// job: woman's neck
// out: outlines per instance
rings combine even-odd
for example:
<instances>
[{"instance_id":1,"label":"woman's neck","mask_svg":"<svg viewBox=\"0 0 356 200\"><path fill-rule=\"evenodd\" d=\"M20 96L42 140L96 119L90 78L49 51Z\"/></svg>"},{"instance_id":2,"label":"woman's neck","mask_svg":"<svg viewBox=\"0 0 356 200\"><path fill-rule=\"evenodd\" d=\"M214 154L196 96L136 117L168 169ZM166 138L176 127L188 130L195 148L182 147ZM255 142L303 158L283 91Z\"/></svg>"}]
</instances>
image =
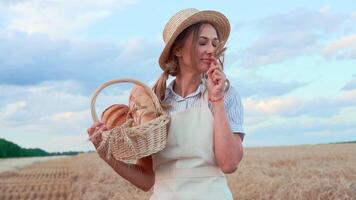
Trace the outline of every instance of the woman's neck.
<instances>
[{"instance_id":1,"label":"woman's neck","mask_svg":"<svg viewBox=\"0 0 356 200\"><path fill-rule=\"evenodd\" d=\"M183 97L185 97L190 94L194 92L198 87L201 82L201 76L200 74L190 73L182 73L176 76L175 82L173 86L173 90L178 94Z\"/></svg>"}]
</instances>

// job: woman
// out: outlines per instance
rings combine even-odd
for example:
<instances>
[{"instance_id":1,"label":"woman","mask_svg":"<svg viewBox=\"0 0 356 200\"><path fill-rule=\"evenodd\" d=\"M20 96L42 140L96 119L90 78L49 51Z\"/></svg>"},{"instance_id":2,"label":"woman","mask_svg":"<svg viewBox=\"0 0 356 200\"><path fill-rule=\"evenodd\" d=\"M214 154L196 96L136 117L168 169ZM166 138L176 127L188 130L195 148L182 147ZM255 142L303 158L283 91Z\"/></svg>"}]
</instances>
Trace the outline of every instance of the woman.
<instances>
[{"instance_id":1,"label":"woman","mask_svg":"<svg viewBox=\"0 0 356 200\"><path fill-rule=\"evenodd\" d=\"M224 44L228 38L230 30L228 19L221 13L214 11L199 11L195 9L186 9L177 13L168 21L163 32L165 46L159 60L163 73L153 88L161 103L171 115L171 121L169 129L167 147L162 151L139 160L136 164L131 165L110 159L106 159L105 155L100 155L118 174L146 192L154 185L154 191L151 199L233 199L224 174L234 173L243 156L242 140L244 135L242 127L243 113L239 95L232 86L225 92L226 80L221 61L213 56L218 44ZM87 130L90 136L96 131L106 130L105 126L99 122ZM92 140L96 148L101 143L100 135ZM166 88L166 82L170 75L177 77ZM207 73L207 82L204 77Z\"/></svg>"}]
</instances>

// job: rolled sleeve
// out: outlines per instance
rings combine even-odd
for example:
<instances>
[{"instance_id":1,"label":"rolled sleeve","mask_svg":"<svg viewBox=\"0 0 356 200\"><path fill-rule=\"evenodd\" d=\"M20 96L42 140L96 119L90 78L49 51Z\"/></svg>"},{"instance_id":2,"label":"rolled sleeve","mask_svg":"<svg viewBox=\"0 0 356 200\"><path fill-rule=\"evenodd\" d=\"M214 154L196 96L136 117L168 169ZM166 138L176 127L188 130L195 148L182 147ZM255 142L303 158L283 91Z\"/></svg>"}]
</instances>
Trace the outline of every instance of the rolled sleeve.
<instances>
[{"instance_id":1,"label":"rolled sleeve","mask_svg":"<svg viewBox=\"0 0 356 200\"><path fill-rule=\"evenodd\" d=\"M231 128L234 134L240 134L242 141L245 135L245 132L243 127L244 117L244 112L239 93L236 90L232 85L227 92L224 104L225 102L225 107L230 125Z\"/></svg>"}]
</instances>

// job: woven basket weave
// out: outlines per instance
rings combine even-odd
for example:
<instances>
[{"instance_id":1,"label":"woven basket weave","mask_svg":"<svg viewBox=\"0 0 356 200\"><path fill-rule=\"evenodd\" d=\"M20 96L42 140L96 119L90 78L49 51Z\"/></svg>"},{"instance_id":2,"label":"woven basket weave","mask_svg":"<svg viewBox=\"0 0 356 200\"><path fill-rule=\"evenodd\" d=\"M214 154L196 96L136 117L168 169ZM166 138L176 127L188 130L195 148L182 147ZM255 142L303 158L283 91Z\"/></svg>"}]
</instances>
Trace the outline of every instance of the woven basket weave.
<instances>
[{"instance_id":1,"label":"woven basket weave","mask_svg":"<svg viewBox=\"0 0 356 200\"><path fill-rule=\"evenodd\" d=\"M103 84L94 92L91 103L91 113L94 122L98 122L95 106L98 94L105 88L113 84L124 83L133 83L142 86L149 94L153 101L158 115L154 119L139 125L133 127L133 120L128 118L122 125L107 131L102 132L102 141L97 150L98 152L106 154L107 158L113 157L117 160L129 163L133 163L137 160L146 156L151 155L165 148L167 141L168 127L170 119L169 115L164 112L157 97L149 87L139 81L132 79L119 79L109 81Z\"/></svg>"}]
</instances>

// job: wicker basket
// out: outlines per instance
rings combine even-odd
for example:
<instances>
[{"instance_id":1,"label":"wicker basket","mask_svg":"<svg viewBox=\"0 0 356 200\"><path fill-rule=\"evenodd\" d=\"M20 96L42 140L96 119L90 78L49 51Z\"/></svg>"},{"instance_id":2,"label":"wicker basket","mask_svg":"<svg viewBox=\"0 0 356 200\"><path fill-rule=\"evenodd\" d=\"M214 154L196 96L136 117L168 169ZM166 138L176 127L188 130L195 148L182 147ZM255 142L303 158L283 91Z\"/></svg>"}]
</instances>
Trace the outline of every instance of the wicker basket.
<instances>
[{"instance_id":1,"label":"wicker basket","mask_svg":"<svg viewBox=\"0 0 356 200\"><path fill-rule=\"evenodd\" d=\"M109 159L112 155L117 160L129 163L133 163L137 160L146 156L151 155L165 148L167 141L168 128L170 119L169 115L165 112L163 110L157 97L149 87L139 81L131 79L121 79L117 80L112 80L105 83L96 90L92 98L91 105L91 112L94 123L98 121L97 115L95 109L96 99L98 95L102 90L110 85L120 83L133 83L142 86L149 94L152 99L158 114L156 118L152 120L136 126L133 126L133 119L127 119L122 125L107 131L102 132L102 137L103 139L97 150L102 153L106 154Z\"/></svg>"}]
</instances>

